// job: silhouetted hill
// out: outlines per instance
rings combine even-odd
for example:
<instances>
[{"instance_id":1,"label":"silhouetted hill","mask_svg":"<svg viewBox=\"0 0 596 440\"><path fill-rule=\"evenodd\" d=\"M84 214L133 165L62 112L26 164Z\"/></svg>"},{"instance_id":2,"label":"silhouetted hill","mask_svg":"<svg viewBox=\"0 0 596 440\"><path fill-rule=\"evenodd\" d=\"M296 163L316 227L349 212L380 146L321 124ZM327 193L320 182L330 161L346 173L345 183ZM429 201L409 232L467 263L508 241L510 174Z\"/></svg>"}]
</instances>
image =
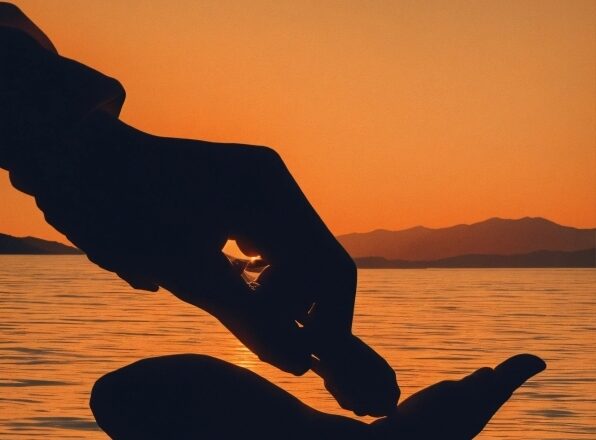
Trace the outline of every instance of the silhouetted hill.
<instances>
[{"instance_id":1,"label":"silhouetted hill","mask_svg":"<svg viewBox=\"0 0 596 440\"><path fill-rule=\"evenodd\" d=\"M596 247L596 229L581 229L559 225L543 218L526 218L514 220L495 218L469 225L462 224L446 228L434 229L419 226L414 228L398 231L377 230L367 233L357 233L342 235L337 238L353 258L376 256L390 260L431 261L463 255L503 255L524 254L543 250L552 251L575 251Z\"/></svg>"},{"instance_id":2,"label":"silhouetted hill","mask_svg":"<svg viewBox=\"0 0 596 440\"><path fill-rule=\"evenodd\" d=\"M54 254L59 255L72 254L82 254L81 250L57 242L44 240L32 237L15 237L4 234L0 234L0 254Z\"/></svg>"},{"instance_id":3,"label":"silhouetted hill","mask_svg":"<svg viewBox=\"0 0 596 440\"><path fill-rule=\"evenodd\" d=\"M359 268L482 268L596 268L596 248L577 251L566 252L562 251L539 251L526 254L506 255L465 255L430 261L387 260L381 257L364 257L354 259Z\"/></svg>"}]
</instances>

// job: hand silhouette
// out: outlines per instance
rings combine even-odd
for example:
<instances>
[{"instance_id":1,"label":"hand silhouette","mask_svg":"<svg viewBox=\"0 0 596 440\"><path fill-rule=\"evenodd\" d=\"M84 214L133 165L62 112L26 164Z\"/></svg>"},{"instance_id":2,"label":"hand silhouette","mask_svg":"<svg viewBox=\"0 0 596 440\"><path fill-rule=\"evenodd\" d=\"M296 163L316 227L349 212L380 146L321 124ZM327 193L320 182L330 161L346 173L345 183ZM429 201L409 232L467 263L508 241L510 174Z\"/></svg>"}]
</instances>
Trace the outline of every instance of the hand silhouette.
<instances>
[{"instance_id":1,"label":"hand silhouette","mask_svg":"<svg viewBox=\"0 0 596 440\"><path fill-rule=\"evenodd\" d=\"M117 119L126 93L117 81L58 54L48 37L14 6L4 3L0 5L0 96L0 166L9 170L13 186L34 196L47 221L87 254L91 261L117 274L135 288L154 291L162 286L179 298L211 313L263 360L293 374L302 374L315 363L316 370L342 405L363 414L383 415L392 412L399 396L394 372L380 356L351 334L357 273L353 262L310 205L277 153L271 148L156 137L135 129ZM258 280L259 288L246 284L221 250L225 242L232 237L247 255L260 255L269 266Z\"/></svg>"},{"instance_id":2,"label":"hand silhouette","mask_svg":"<svg viewBox=\"0 0 596 440\"><path fill-rule=\"evenodd\" d=\"M418 440L425 439L467 440L477 436L496 412L524 382L545 368L545 362L533 355L520 355L510 358L494 369L483 368L459 381L445 381L423 389L400 404L392 415L368 424L350 418L323 413L309 407L288 393L246 369L206 356L187 354L145 359L109 373L97 381L93 389L90 404L98 425L114 439L213 438L254 438L370 440Z\"/></svg>"},{"instance_id":3,"label":"hand silhouette","mask_svg":"<svg viewBox=\"0 0 596 440\"><path fill-rule=\"evenodd\" d=\"M374 421L373 425L378 431L379 438L389 438L389 434L396 438L429 439L437 438L450 439L470 439L478 435L498 410L523 383L546 368L544 361L534 355L522 354L510 358L493 369L485 367L458 381L443 381L422 390L402 402L391 416Z\"/></svg>"}]
</instances>

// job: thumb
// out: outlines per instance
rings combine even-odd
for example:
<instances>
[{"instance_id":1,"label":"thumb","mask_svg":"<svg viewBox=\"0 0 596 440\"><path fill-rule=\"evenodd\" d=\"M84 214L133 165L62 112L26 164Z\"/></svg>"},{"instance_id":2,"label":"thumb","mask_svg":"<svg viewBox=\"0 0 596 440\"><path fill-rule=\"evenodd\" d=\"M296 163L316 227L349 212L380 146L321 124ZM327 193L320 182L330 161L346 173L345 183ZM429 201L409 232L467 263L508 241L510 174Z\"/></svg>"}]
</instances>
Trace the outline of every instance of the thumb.
<instances>
[{"instance_id":1,"label":"thumb","mask_svg":"<svg viewBox=\"0 0 596 440\"><path fill-rule=\"evenodd\" d=\"M494 371L497 379L505 391L511 394L525 382L535 375L546 369L546 363L540 358L534 355L528 354L520 354L512 357L495 367Z\"/></svg>"}]
</instances>

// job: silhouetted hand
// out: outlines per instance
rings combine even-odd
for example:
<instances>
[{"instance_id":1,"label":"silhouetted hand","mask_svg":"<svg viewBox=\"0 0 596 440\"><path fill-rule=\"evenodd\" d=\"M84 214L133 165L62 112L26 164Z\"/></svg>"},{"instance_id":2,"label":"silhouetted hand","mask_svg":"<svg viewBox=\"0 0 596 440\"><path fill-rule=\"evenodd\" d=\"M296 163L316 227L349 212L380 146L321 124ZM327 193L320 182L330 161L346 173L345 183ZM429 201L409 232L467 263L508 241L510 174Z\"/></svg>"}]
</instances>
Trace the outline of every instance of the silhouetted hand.
<instances>
[{"instance_id":1,"label":"silhouetted hand","mask_svg":"<svg viewBox=\"0 0 596 440\"><path fill-rule=\"evenodd\" d=\"M546 368L544 361L534 355L522 354L510 358L493 369L485 367L458 381L443 381L424 389L410 397L400 404L394 414L374 422L373 426L378 430L379 438L392 438L425 439L451 439L464 440L473 438L478 435L497 411L523 383Z\"/></svg>"},{"instance_id":2,"label":"silhouetted hand","mask_svg":"<svg viewBox=\"0 0 596 440\"><path fill-rule=\"evenodd\" d=\"M395 372L383 358L357 337L353 336L339 341L323 350L320 360L314 360L312 370L323 378L325 387L335 398L342 408L350 410L360 416L369 415L377 417L389 414L393 412L400 395L399 388L395 387L396 379Z\"/></svg>"},{"instance_id":3,"label":"silhouetted hand","mask_svg":"<svg viewBox=\"0 0 596 440\"><path fill-rule=\"evenodd\" d=\"M323 413L309 407L285 391L248 370L207 356L191 355L175 355L141 360L108 374L98 380L93 389L90 405L98 424L113 439L216 438L308 439L371 440L467 440L477 436L496 412L525 381L545 368L545 362L533 355L519 355L509 359L494 369L483 368L459 381L441 382L420 391L399 405L393 415L376 421L369 425L355 419Z\"/></svg>"},{"instance_id":4,"label":"silhouetted hand","mask_svg":"<svg viewBox=\"0 0 596 440\"><path fill-rule=\"evenodd\" d=\"M308 371L315 355L316 368L330 390L344 407L366 414L388 414L395 406L399 395L394 372L380 356L351 334L357 273L353 262L312 208L277 153L271 148L166 138L149 135L125 124L117 118L124 99L124 89L117 81L76 62L59 56L47 36L14 6L0 3L0 166L9 170L13 186L35 197L48 222L62 232L96 264L119 275L135 288L154 291L163 286L179 298L213 314L260 358L294 375ZM232 237L247 255L259 255L270 265L258 280L256 291L244 281L220 249Z\"/></svg>"}]
</instances>

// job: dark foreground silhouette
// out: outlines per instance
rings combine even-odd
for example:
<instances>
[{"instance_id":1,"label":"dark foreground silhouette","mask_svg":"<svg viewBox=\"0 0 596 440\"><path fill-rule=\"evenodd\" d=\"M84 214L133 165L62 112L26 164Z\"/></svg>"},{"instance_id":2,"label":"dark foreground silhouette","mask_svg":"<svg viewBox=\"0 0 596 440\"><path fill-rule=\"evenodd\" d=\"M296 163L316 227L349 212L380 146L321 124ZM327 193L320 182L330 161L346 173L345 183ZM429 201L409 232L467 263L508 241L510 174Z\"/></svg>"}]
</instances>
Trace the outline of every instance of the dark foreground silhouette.
<instances>
[{"instance_id":1,"label":"dark foreground silhouette","mask_svg":"<svg viewBox=\"0 0 596 440\"><path fill-rule=\"evenodd\" d=\"M118 119L126 94L120 82L59 54L47 36L14 5L0 2L0 167L9 170L11 182L17 189L34 196L47 221L66 236L96 264L119 275L134 288L155 291L162 286L181 299L211 313L261 359L293 374L302 374L312 367L324 378L327 387L343 406L360 414L383 415L395 408L399 395L395 374L383 358L351 333L356 287L356 266L313 209L275 151L266 147L164 138L143 133ZM227 240L233 238L247 255L260 255L268 265L255 284L247 284L221 250ZM306 260L311 270L304 274Z\"/></svg>"},{"instance_id":2,"label":"dark foreground silhouette","mask_svg":"<svg viewBox=\"0 0 596 440\"><path fill-rule=\"evenodd\" d=\"M48 37L15 6L0 2L0 167L8 169L13 186L33 196L48 222L65 235L101 267L114 272L135 288L153 291L163 287L182 300L210 312L261 359L297 375L313 368L342 407L363 415L390 415L370 425L314 411L272 384L245 370L208 357L186 356L144 360L102 378L94 389L91 406L102 429L119 439L215 438L304 438L443 438L467 439L477 434L517 387L545 367L543 361L528 355L514 358L493 370L483 369L458 382L442 382L411 397L396 408L399 392L394 372L383 358L351 333L356 287L356 270L352 260L322 222L279 157L271 148L157 137L134 129L118 119L126 94L117 80L59 55ZM232 237L247 255L261 255L267 267L254 283L248 283L220 249ZM304 274L305 261L311 270Z\"/></svg>"},{"instance_id":3,"label":"dark foreground silhouette","mask_svg":"<svg viewBox=\"0 0 596 440\"><path fill-rule=\"evenodd\" d=\"M248 370L207 356L188 354L145 359L103 376L94 386L91 399L91 408L100 427L114 439L236 439L396 439L471 439L480 432L492 416L525 381L545 368L544 362L533 355L519 355L509 359L494 369L482 368L459 381L445 381L424 389L401 403L391 415L368 424L350 418L322 413L304 404L283 390Z\"/></svg>"}]
</instances>

